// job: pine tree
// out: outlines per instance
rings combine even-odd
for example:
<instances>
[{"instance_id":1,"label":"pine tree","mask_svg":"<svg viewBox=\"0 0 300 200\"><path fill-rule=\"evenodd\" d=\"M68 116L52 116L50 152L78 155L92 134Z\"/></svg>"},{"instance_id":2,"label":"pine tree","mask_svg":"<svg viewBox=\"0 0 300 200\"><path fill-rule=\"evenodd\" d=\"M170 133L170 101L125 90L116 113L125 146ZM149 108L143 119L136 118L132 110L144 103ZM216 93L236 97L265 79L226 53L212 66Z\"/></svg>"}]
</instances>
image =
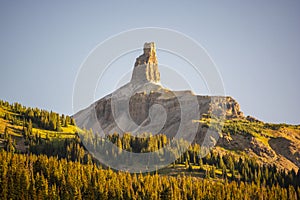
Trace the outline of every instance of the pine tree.
<instances>
[{"instance_id":1,"label":"pine tree","mask_svg":"<svg viewBox=\"0 0 300 200\"><path fill-rule=\"evenodd\" d=\"M12 138L9 136L8 140L7 138L6 147L6 151L9 152L14 153L15 151L15 147L14 147Z\"/></svg>"},{"instance_id":2,"label":"pine tree","mask_svg":"<svg viewBox=\"0 0 300 200\"><path fill-rule=\"evenodd\" d=\"M208 166L206 165L205 178L210 178L210 170Z\"/></svg>"},{"instance_id":3,"label":"pine tree","mask_svg":"<svg viewBox=\"0 0 300 200\"><path fill-rule=\"evenodd\" d=\"M75 121L72 117L71 120L70 124L74 126L75 126Z\"/></svg>"},{"instance_id":4,"label":"pine tree","mask_svg":"<svg viewBox=\"0 0 300 200\"><path fill-rule=\"evenodd\" d=\"M201 171L205 170L203 168L203 162L202 158L199 158L199 164L198 162L199 166L199 170Z\"/></svg>"},{"instance_id":5,"label":"pine tree","mask_svg":"<svg viewBox=\"0 0 300 200\"><path fill-rule=\"evenodd\" d=\"M56 131L61 132L62 130L61 126L60 121L61 120L57 119L56 124Z\"/></svg>"},{"instance_id":6,"label":"pine tree","mask_svg":"<svg viewBox=\"0 0 300 200\"><path fill-rule=\"evenodd\" d=\"M223 179L227 179L227 170L225 166L225 164L222 169L222 177Z\"/></svg>"},{"instance_id":7,"label":"pine tree","mask_svg":"<svg viewBox=\"0 0 300 200\"><path fill-rule=\"evenodd\" d=\"M4 139L8 139L9 134L8 133L8 128L9 127L5 126L4 133Z\"/></svg>"},{"instance_id":8,"label":"pine tree","mask_svg":"<svg viewBox=\"0 0 300 200\"><path fill-rule=\"evenodd\" d=\"M191 163L189 163L188 169L191 173L193 171L193 167Z\"/></svg>"},{"instance_id":9,"label":"pine tree","mask_svg":"<svg viewBox=\"0 0 300 200\"><path fill-rule=\"evenodd\" d=\"M219 153L218 158L218 166L220 169L224 169L223 168L225 165L223 159L223 158Z\"/></svg>"},{"instance_id":10,"label":"pine tree","mask_svg":"<svg viewBox=\"0 0 300 200\"><path fill-rule=\"evenodd\" d=\"M213 164L212 169L210 172L212 174L210 175L212 178L216 178L215 166Z\"/></svg>"}]
</instances>

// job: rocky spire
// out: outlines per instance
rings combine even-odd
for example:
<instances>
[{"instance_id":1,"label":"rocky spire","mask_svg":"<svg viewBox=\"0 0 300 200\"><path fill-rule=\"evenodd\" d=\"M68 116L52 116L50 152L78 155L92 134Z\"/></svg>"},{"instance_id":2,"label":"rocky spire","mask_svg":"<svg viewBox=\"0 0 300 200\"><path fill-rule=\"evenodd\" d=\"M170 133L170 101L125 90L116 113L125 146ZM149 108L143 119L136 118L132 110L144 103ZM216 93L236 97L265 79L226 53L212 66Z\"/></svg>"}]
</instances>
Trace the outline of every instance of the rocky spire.
<instances>
[{"instance_id":1,"label":"rocky spire","mask_svg":"<svg viewBox=\"0 0 300 200\"><path fill-rule=\"evenodd\" d=\"M151 43L145 43L144 46L144 50L143 48L144 53L136 59L132 76L131 82L134 83L144 83L151 82L156 83L160 82L160 74L158 68L158 60L157 62L155 43L153 42L149 42Z\"/></svg>"}]
</instances>

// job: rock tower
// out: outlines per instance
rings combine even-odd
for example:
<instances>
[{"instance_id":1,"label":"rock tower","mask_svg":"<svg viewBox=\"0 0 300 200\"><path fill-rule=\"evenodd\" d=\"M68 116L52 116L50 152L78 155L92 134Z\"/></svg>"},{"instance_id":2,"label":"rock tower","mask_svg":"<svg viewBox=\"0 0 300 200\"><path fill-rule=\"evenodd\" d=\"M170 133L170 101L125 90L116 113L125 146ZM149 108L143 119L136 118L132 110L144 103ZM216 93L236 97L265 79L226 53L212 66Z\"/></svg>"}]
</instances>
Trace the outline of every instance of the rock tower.
<instances>
[{"instance_id":1,"label":"rock tower","mask_svg":"<svg viewBox=\"0 0 300 200\"><path fill-rule=\"evenodd\" d=\"M150 82L153 83L159 83L160 81L160 74L158 68L158 63L156 55L156 49L154 41L149 43L145 43L144 46L143 50L143 54L137 58L134 67L131 82L134 84L141 84Z\"/></svg>"}]
</instances>

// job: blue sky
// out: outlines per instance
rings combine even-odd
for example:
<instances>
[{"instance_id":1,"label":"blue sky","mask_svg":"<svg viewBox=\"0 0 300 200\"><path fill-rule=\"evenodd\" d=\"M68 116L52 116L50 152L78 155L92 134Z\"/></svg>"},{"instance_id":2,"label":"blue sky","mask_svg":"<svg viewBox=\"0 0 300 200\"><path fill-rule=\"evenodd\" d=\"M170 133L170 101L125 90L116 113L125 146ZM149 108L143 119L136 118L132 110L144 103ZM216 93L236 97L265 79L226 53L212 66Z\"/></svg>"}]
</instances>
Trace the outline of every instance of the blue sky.
<instances>
[{"instance_id":1,"label":"blue sky","mask_svg":"<svg viewBox=\"0 0 300 200\"><path fill-rule=\"evenodd\" d=\"M232 96L239 102L244 113L269 122L283 122L295 124L300 124L300 94L298 88L300 84L300 1L208 1L189 1L185 3L178 1L111 1L107 2L93 1L86 3L82 1L0 1L0 65L1 69L0 88L0 99L12 102L16 101L28 106L38 107L72 115L72 91L77 72L81 64L95 46L109 37L129 29L147 27L159 27L172 29L183 33L193 38L205 48L216 64L224 81L226 95ZM104 96L108 91L99 90L96 97ZM123 64L131 68L134 60ZM140 53L130 54L131 58L137 57ZM108 85L114 85L113 79ZM164 64L168 64L168 60L164 60Z\"/></svg>"}]
</instances>

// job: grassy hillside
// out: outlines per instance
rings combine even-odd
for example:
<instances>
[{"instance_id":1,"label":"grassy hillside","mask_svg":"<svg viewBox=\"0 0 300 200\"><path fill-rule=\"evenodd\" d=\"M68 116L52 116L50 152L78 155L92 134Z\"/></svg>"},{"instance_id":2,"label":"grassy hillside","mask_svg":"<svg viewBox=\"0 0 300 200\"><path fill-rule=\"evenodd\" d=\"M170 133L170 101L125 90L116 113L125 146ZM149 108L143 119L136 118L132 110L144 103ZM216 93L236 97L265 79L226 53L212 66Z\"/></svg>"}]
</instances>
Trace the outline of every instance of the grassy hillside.
<instances>
[{"instance_id":1,"label":"grassy hillside","mask_svg":"<svg viewBox=\"0 0 300 200\"><path fill-rule=\"evenodd\" d=\"M37 137L43 140L63 139L70 138L74 138L76 131L78 131L77 127L73 124L71 122L62 124L62 117L57 114L58 113L50 112L38 109L27 108L17 103L13 104L6 102L0 101L0 131L1 137L0 144L0 148L4 148L4 140L8 138L4 138L5 132L13 140L16 146L16 150L22 152L26 152L29 146L29 139ZM59 130L47 129L39 124L35 122L35 118L39 118L42 112L48 117L51 115L59 116L57 117L61 126ZM30 132L25 133L29 122L31 123ZM31 117L31 110L34 113ZM63 116L63 117L65 121L66 116Z\"/></svg>"},{"instance_id":2,"label":"grassy hillside","mask_svg":"<svg viewBox=\"0 0 300 200\"><path fill-rule=\"evenodd\" d=\"M238 156L248 156L254 158L259 162L268 164L269 163L277 165L278 168L291 170L292 169L297 171L300 166L300 125L277 124L265 123L248 116L247 118L241 118L226 120L223 124L222 130L218 130L220 137L217 144L216 150L223 154L229 152ZM198 121L202 124L202 127L212 127L219 122L215 119L205 117Z\"/></svg>"},{"instance_id":3,"label":"grassy hillside","mask_svg":"<svg viewBox=\"0 0 300 200\"><path fill-rule=\"evenodd\" d=\"M240 194L239 198L252 199L271 197L275 199L295 199L300 197L300 169L297 173L299 165L299 146L300 126L281 124L267 124L251 118L243 119L233 119L225 121L222 130L218 130L220 137L216 147L204 158L199 158L200 146L196 143L190 146L175 162L164 168L150 174L140 174L138 180L135 175L114 172L101 169L106 168L97 162L84 148L78 135L85 134L86 145L101 144L103 140L109 140L125 150L137 153L155 151L170 144L171 140L162 134L148 137L145 139L132 136L128 133L122 136L116 134L110 135L105 138L95 138L91 131L85 131L77 128L74 121L68 116L34 108L27 108L17 103L11 104L7 102L0 101L0 157L5 159L0 162L0 197L5 199L21 195L23 199L29 199L90 198L97 196L106 199L142 198L157 199L187 199L191 198L204 199L231 199L237 197L233 195ZM216 119L205 117L198 121L204 129L219 123ZM112 159L123 152L106 152L107 156ZM126 185L127 181L118 186L116 182L127 179L137 185ZM27 180L10 179L8 174L18 177L24 176ZM91 174L95 173L97 179L84 175L86 169ZM154 159L164 159L164 155L159 153L154 155ZM86 177L79 180L70 178L67 173L73 173L73 177ZM14 166L14 162L21 163L26 161L33 164L27 164ZM106 177L104 181L97 178L99 173ZM180 146L182 141L173 141ZM25 187L20 183L26 181ZM63 166L68 172L64 173ZM31 154L38 154L38 158ZM221 191L227 190L227 194ZM121 161L126 164L127 160ZM123 191L120 196L119 191ZM151 192L150 197L147 192Z\"/></svg>"}]
</instances>

